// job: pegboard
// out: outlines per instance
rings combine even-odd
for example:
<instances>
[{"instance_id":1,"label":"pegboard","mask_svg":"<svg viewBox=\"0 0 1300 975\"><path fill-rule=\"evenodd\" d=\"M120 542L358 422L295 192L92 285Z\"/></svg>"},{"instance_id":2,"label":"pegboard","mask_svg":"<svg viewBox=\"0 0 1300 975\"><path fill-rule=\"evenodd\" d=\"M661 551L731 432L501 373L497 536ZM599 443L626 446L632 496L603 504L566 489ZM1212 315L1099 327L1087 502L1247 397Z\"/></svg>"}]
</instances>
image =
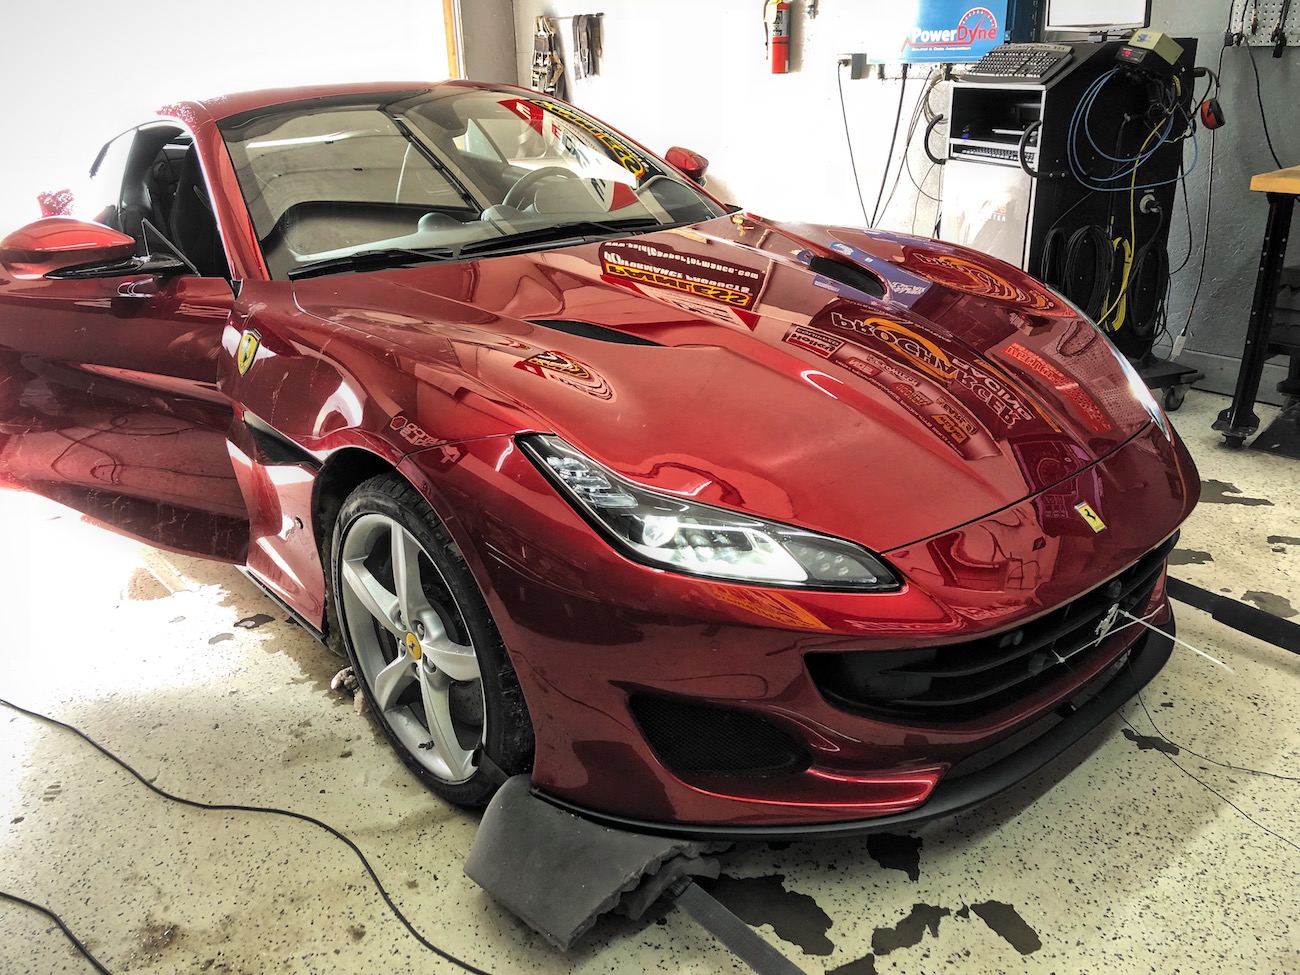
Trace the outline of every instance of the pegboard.
<instances>
[{"instance_id":1,"label":"pegboard","mask_svg":"<svg viewBox=\"0 0 1300 975\"><path fill-rule=\"evenodd\" d=\"M1285 5L1283 0L1233 0L1230 29L1234 34L1241 31L1245 36L1244 42L1252 46L1272 48L1274 44L1272 37ZM1283 25L1288 49L1295 48L1300 50L1300 0L1292 0ZM1252 34L1252 21L1257 25Z\"/></svg>"}]
</instances>

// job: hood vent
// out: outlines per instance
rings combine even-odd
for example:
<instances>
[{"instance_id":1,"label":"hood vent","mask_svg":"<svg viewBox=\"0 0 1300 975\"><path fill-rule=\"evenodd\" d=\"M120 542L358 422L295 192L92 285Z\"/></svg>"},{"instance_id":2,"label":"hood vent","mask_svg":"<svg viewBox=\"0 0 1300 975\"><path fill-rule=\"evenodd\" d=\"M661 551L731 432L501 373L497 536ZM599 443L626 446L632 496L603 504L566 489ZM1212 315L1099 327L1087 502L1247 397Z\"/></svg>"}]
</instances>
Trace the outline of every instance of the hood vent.
<instances>
[{"instance_id":1,"label":"hood vent","mask_svg":"<svg viewBox=\"0 0 1300 975\"><path fill-rule=\"evenodd\" d=\"M661 344L642 337L586 322L573 320L530 320L531 324L594 340L629 345L663 347Z\"/></svg>"},{"instance_id":2,"label":"hood vent","mask_svg":"<svg viewBox=\"0 0 1300 975\"><path fill-rule=\"evenodd\" d=\"M858 266L823 256L815 256L810 261L808 266L813 272L853 288L876 298L885 298L886 290L882 281L873 274Z\"/></svg>"}]
</instances>

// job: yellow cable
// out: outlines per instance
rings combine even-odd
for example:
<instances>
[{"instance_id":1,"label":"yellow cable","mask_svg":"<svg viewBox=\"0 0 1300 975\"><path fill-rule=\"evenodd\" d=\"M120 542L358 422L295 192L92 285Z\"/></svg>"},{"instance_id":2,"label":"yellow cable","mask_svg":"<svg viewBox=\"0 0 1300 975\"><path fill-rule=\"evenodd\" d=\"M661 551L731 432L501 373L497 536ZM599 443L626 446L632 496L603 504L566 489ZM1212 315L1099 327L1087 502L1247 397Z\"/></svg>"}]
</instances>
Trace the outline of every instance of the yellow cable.
<instances>
[{"instance_id":1,"label":"yellow cable","mask_svg":"<svg viewBox=\"0 0 1300 975\"><path fill-rule=\"evenodd\" d=\"M1125 262L1119 290L1114 301L1099 314L1097 321L1108 331L1117 331L1121 324L1111 327L1105 326L1105 320L1115 311L1115 323L1122 323L1126 312L1128 279L1136 249L1136 217L1135 210L1136 178L1144 154L1151 141L1160 131L1161 123L1158 122L1145 139L1136 157L1131 176L1130 187L1130 233L1128 242L1119 237L1113 242L1118 249L1127 243L1127 252L1124 258Z\"/></svg>"}]
</instances>

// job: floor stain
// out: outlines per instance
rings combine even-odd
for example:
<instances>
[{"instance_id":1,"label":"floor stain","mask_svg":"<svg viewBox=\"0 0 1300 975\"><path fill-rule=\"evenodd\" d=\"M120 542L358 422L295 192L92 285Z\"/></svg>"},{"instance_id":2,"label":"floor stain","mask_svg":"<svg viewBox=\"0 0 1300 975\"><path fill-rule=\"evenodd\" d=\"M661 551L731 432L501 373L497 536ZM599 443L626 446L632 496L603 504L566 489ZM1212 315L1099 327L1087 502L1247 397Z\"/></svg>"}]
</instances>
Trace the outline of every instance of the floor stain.
<instances>
[{"instance_id":1,"label":"floor stain","mask_svg":"<svg viewBox=\"0 0 1300 975\"><path fill-rule=\"evenodd\" d=\"M1300 546L1300 537L1295 536L1271 535L1267 537L1267 543L1287 546L1292 545Z\"/></svg>"},{"instance_id":2,"label":"floor stain","mask_svg":"<svg viewBox=\"0 0 1300 975\"><path fill-rule=\"evenodd\" d=\"M783 874L748 878L736 878L723 874L707 888L713 897L748 924L755 927L770 924L778 937L801 948L805 954L830 955L835 945L825 936L832 924L831 918L820 908L811 896L786 889Z\"/></svg>"},{"instance_id":3,"label":"floor stain","mask_svg":"<svg viewBox=\"0 0 1300 975\"><path fill-rule=\"evenodd\" d=\"M987 901L979 904L970 905L970 909L984 921L991 930L1006 941L1022 955L1027 955L1042 948L1042 941L1032 927L1023 919L1012 905L994 901Z\"/></svg>"},{"instance_id":4,"label":"floor stain","mask_svg":"<svg viewBox=\"0 0 1300 975\"><path fill-rule=\"evenodd\" d=\"M1231 504L1239 504L1249 506L1273 506L1273 502L1267 499L1247 497L1240 494L1240 489L1231 483L1215 480L1202 480L1200 503Z\"/></svg>"},{"instance_id":5,"label":"floor stain","mask_svg":"<svg viewBox=\"0 0 1300 975\"><path fill-rule=\"evenodd\" d=\"M1214 561L1211 553L1194 550L1175 549L1170 554L1168 559L1169 565L1196 565L1209 563Z\"/></svg>"},{"instance_id":6,"label":"floor stain","mask_svg":"<svg viewBox=\"0 0 1300 975\"><path fill-rule=\"evenodd\" d=\"M364 939L367 930L363 924L354 924L349 926L348 931L350 936L354 942L358 942Z\"/></svg>"},{"instance_id":7,"label":"floor stain","mask_svg":"<svg viewBox=\"0 0 1300 975\"><path fill-rule=\"evenodd\" d=\"M238 620L234 625L241 628L248 629L255 629L274 621L274 617L263 613L259 613Z\"/></svg>"},{"instance_id":8,"label":"floor stain","mask_svg":"<svg viewBox=\"0 0 1300 975\"><path fill-rule=\"evenodd\" d=\"M877 957L899 949L915 946L921 942L926 931L937 937L941 919L951 915L951 909L920 903L916 903L907 917L893 928L877 928L873 933L871 941L873 952Z\"/></svg>"},{"instance_id":9,"label":"floor stain","mask_svg":"<svg viewBox=\"0 0 1300 975\"><path fill-rule=\"evenodd\" d=\"M1125 728L1122 735L1137 744L1139 750L1157 750L1167 754L1174 755L1180 754L1180 748L1171 742L1159 737L1139 735L1131 729Z\"/></svg>"},{"instance_id":10,"label":"floor stain","mask_svg":"<svg viewBox=\"0 0 1300 975\"><path fill-rule=\"evenodd\" d=\"M209 645L214 645L234 639L234 635L228 632L224 632L216 635L208 640Z\"/></svg>"},{"instance_id":11,"label":"floor stain","mask_svg":"<svg viewBox=\"0 0 1300 975\"><path fill-rule=\"evenodd\" d=\"M919 881L919 860L922 843L921 838L885 833L878 833L867 836L867 852L882 868L899 870L906 873L913 882Z\"/></svg>"},{"instance_id":12,"label":"floor stain","mask_svg":"<svg viewBox=\"0 0 1300 975\"><path fill-rule=\"evenodd\" d=\"M1297 611L1292 605L1288 598L1264 591L1253 591L1248 591L1242 596L1243 600L1254 604L1263 611L1282 618L1290 618L1297 615Z\"/></svg>"},{"instance_id":13,"label":"floor stain","mask_svg":"<svg viewBox=\"0 0 1300 975\"><path fill-rule=\"evenodd\" d=\"M827 970L826 975L878 975L876 967L874 954L868 954L863 957L832 969Z\"/></svg>"},{"instance_id":14,"label":"floor stain","mask_svg":"<svg viewBox=\"0 0 1300 975\"><path fill-rule=\"evenodd\" d=\"M144 568L138 568L133 571L126 584L125 591L128 598L137 601L152 601L168 597L173 593L161 583L155 575Z\"/></svg>"},{"instance_id":15,"label":"floor stain","mask_svg":"<svg viewBox=\"0 0 1300 975\"><path fill-rule=\"evenodd\" d=\"M175 943L181 933L179 925L171 922L161 922L152 920L135 931L134 936L138 941L138 947L133 953L135 957L151 962L159 960L170 946Z\"/></svg>"}]
</instances>

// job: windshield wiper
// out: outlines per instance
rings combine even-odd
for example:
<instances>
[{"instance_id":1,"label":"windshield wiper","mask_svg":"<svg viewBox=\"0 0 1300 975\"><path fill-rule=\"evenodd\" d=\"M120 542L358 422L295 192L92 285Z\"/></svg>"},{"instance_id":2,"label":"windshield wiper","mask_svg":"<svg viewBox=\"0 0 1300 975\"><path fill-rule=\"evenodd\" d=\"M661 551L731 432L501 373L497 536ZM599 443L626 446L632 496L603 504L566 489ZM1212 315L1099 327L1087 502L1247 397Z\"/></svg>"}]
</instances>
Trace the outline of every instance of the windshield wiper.
<instances>
[{"instance_id":1,"label":"windshield wiper","mask_svg":"<svg viewBox=\"0 0 1300 975\"><path fill-rule=\"evenodd\" d=\"M286 275L291 279L301 279L341 272L376 270L406 266L418 263L436 262L454 260L458 257L458 248L446 247L425 248L386 248L359 251L345 256L324 259L298 266L289 270Z\"/></svg>"},{"instance_id":2,"label":"windshield wiper","mask_svg":"<svg viewBox=\"0 0 1300 975\"><path fill-rule=\"evenodd\" d=\"M538 244L587 243L597 239L643 230L664 230L683 225L677 223L663 224L653 217L639 217L610 221L581 221L560 223L497 237L468 242L457 248L460 256L495 254L531 249Z\"/></svg>"}]
</instances>

